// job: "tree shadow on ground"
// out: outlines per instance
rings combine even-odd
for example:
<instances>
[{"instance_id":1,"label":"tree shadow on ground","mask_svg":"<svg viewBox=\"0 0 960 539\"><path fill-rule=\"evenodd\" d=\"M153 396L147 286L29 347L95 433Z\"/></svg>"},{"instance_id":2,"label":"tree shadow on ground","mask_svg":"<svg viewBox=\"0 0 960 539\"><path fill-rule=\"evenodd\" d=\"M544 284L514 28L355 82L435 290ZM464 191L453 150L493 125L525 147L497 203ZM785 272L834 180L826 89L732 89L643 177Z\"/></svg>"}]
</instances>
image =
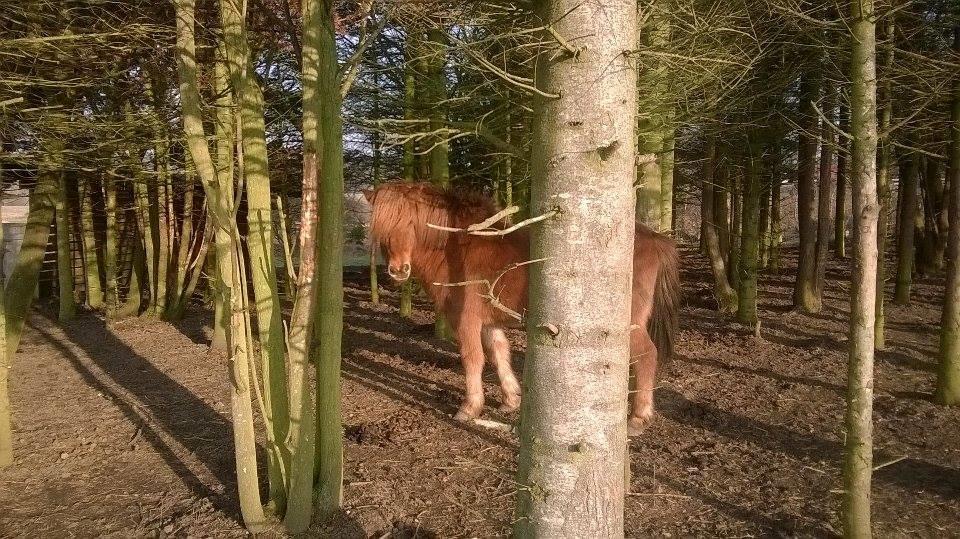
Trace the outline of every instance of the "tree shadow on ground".
<instances>
[{"instance_id":1,"label":"tree shadow on ground","mask_svg":"<svg viewBox=\"0 0 960 539\"><path fill-rule=\"evenodd\" d=\"M216 508L238 522L242 522L237 499L234 452L225 449L233 446L233 436L230 422L186 388L137 353L120 339L99 319L86 316L60 326L68 340L82 349L84 354L100 372L91 369L89 363L56 335L32 318L29 323L31 328L57 349L90 387L108 397L132 425L137 425L143 437L190 491L199 498L208 498ZM203 464L223 487L219 492L196 475L164 438L172 438ZM44 320L53 325L54 320ZM116 391L116 386L125 391Z\"/></svg>"}]
</instances>

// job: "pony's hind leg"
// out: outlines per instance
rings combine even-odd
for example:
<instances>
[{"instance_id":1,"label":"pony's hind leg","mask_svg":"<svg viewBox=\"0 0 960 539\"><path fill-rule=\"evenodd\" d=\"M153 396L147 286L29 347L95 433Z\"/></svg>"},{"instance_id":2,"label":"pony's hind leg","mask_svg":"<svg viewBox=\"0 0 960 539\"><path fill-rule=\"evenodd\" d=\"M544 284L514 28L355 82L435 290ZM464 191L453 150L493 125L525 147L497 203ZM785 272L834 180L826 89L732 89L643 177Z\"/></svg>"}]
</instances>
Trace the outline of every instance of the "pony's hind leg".
<instances>
[{"instance_id":1,"label":"pony's hind leg","mask_svg":"<svg viewBox=\"0 0 960 539\"><path fill-rule=\"evenodd\" d=\"M479 324L469 324L461 323L457 329L460 346L461 358L465 373L465 398L454 418L459 421L467 421L478 417L482 412L484 404L484 395L482 381L482 374L484 363L484 355L481 337L481 328Z\"/></svg>"},{"instance_id":2,"label":"pony's hind leg","mask_svg":"<svg viewBox=\"0 0 960 539\"><path fill-rule=\"evenodd\" d=\"M630 415L628 421L628 428L630 437L638 435L649 426L653 419L654 413L654 403L653 398L658 351L645 326L633 329L631 337L631 368L633 383Z\"/></svg>"},{"instance_id":3,"label":"pony's hind leg","mask_svg":"<svg viewBox=\"0 0 960 539\"><path fill-rule=\"evenodd\" d=\"M483 345L488 359L496 370L500 383L502 398L502 403L499 411L507 412L515 410L519 407L520 403L521 388L513 371L511 363L511 352L510 343L503 329L495 326L485 326L482 331Z\"/></svg>"}]
</instances>

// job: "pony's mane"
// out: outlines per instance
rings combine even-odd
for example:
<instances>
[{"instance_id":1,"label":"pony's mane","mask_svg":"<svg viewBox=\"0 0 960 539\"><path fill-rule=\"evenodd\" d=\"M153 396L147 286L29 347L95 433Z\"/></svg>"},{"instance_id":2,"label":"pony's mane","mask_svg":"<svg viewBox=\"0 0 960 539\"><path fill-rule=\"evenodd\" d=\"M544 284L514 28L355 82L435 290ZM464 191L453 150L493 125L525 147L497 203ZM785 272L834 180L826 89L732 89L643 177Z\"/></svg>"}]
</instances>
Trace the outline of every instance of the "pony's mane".
<instances>
[{"instance_id":1,"label":"pony's mane","mask_svg":"<svg viewBox=\"0 0 960 539\"><path fill-rule=\"evenodd\" d=\"M494 201L478 192L464 189L443 189L428 183L386 183L377 187L370 198L374 209L371 222L371 229L373 236L387 240L391 233L399 228L413 228L421 245L427 247L442 249L452 234L429 227L427 223L443 227L464 228L482 221L496 213L498 209Z\"/></svg>"}]
</instances>

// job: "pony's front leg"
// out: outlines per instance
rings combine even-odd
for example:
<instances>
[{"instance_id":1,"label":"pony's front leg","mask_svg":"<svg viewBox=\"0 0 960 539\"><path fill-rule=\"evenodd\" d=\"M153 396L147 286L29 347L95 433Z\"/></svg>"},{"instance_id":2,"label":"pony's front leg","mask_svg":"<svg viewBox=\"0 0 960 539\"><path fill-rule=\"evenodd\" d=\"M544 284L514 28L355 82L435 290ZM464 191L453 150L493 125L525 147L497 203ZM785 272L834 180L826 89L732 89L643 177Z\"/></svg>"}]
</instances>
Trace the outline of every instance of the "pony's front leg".
<instances>
[{"instance_id":1,"label":"pony's front leg","mask_svg":"<svg viewBox=\"0 0 960 539\"><path fill-rule=\"evenodd\" d=\"M465 386L466 394L463 402L454 418L459 421L467 421L478 417L482 412L484 404L484 395L482 381L482 374L484 363L484 355L481 337L481 329L479 324L461 324L458 329L458 333L460 345L461 358L465 373Z\"/></svg>"}]
</instances>

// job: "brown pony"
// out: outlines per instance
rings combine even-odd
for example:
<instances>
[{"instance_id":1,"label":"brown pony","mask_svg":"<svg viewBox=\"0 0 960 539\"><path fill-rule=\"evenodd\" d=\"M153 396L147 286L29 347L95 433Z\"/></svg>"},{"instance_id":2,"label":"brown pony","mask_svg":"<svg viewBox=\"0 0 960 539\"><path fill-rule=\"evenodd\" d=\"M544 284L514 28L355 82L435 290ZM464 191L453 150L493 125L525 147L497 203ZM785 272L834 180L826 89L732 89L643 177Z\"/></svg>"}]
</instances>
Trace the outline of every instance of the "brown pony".
<instances>
[{"instance_id":1,"label":"brown pony","mask_svg":"<svg viewBox=\"0 0 960 539\"><path fill-rule=\"evenodd\" d=\"M457 420L468 420L480 416L484 403L482 372L485 358L493 365L499 377L502 394L502 411L515 410L520 404L520 386L511 367L510 344L502 328L518 324L506 309L522 314L527 306L527 266L504 270L529 259L529 236L524 229L503 236L482 236L438 230L427 225L462 229L493 216L498 209L490 199L476 194L442 190L428 183L386 183L364 194L373 207L371 234L380 244L392 279L400 283L414 276L421 282L438 310L446 316L458 339L466 380L466 396L456 416ZM631 435L641 432L653 418L653 391L658 358L662 360L672 353L679 295L678 256L674 241L641 225L636 225L632 303L631 369L635 384L629 422ZM454 283L477 280L497 281L493 291L484 283L462 286L439 286L434 283ZM491 294L506 310L490 300Z\"/></svg>"}]
</instances>

